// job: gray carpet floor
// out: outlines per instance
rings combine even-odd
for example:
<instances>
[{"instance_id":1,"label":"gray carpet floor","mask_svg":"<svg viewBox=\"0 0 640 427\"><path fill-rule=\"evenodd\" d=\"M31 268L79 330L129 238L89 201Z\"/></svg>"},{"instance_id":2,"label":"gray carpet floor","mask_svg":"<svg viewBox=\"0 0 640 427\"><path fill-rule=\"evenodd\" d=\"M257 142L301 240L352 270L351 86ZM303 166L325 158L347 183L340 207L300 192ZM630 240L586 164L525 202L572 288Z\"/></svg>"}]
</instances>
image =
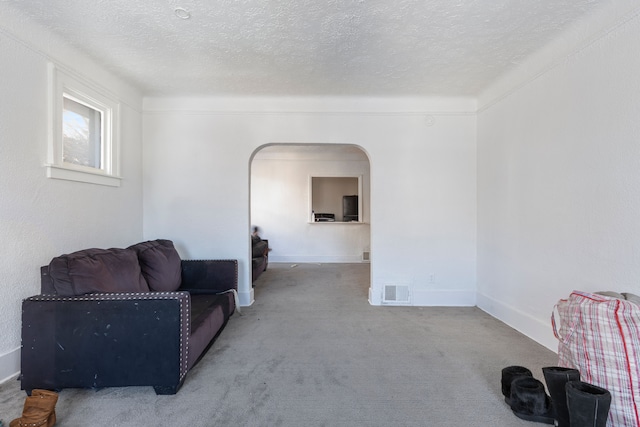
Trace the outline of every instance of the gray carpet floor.
<instances>
[{"instance_id":1,"label":"gray carpet floor","mask_svg":"<svg viewBox=\"0 0 640 427\"><path fill-rule=\"evenodd\" d=\"M61 391L57 408L58 426L452 426L531 426L535 424L516 418L505 404L500 389L501 368L516 364L529 367L538 379L543 380L541 368L558 363L555 354L476 308L422 307L373 307L368 304L369 264L272 264L255 283L256 302L231 318L226 328L210 350L188 375L182 389L174 396L156 396L151 387L110 388L97 390L66 389ZM25 395L20 389L18 381L11 380L0 385L0 417L6 425L21 413Z\"/></svg>"}]
</instances>

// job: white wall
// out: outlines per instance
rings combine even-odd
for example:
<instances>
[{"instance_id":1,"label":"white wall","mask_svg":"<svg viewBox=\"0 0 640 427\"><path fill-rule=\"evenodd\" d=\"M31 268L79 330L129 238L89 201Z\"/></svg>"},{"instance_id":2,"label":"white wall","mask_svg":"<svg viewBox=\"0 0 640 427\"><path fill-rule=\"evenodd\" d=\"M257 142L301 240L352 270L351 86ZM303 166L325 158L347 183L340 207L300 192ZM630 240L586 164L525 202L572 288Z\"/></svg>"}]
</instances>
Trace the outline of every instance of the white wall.
<instances>
[{"instance_id":1,"label":"white wall","mask_svg":"<svg viewBox=\"0 0 640 427\"><path fill-rule=\"evenodd\" d=\"M369 209L369 160L347 160L331 154L331 146L327 146L319 153L295 153L254 157L251 169L251 222L262 229L261 237L269 239L271 250L269 262L362 262L362 251L370 249L369 213L363 217L363 223L352 223L326 222L310 223L309 198L309 176L363 176L363 203L366 213ZM357 183L349 187L351 192L337 192L334 196L338 211L328 211L336 214L337 221L342 221L342 199L340 195L357 193Z\"/></svg>"},{"instance_id":2,"label":"white wall","mask_svg":"<svg viewBox=\"0 0 640 427\"><path fill-rule=\"evenodd\" d=\"M478 123L478 306L552 349L558 348L549 323L554 304L575 289L589 291L610 290L640 293L640 82L640 19L637 12L629 13L629 4L620 1L617 9L606 9L580 23L557 41L482 94ZM567 47L567 40L574 40L573 50Z\"/></svg>"},{"instance_id":3,"label":"white wall","mask_svg":"<svg viewBox=\"0 0 640 427\"><path fill-rule=\"evenodd\" d=\"M253 302L249 271L250 247L249 184L251 156L260 146L272 143L308 143L355 144L367 151L371 166L371 219L372 303L379 305L383 284L405 284L411 286L414 305L475 305L476 197L476 133L475 101L466 99L352 99L315 98L307 99L262 98L248 99L178 98L144 98L144 238L164 237L174 239L183 257L233 258L240 261L240 294L243 305Z\"/></svg>"},{"instance_id":4,"label":"white wall","mask_svg":"<svg viewBox=\"0 0 640 427\"><path fill-rule=\"evenodd\" d=\"M0 382L19 371L19 358L22 298L40 293L39 267L48 263L54 256L89 247L125 246L142 239L141 126L141 97L136 90L118 81L95 66L85 57L59 42L51 34L17 17L0 2L0 101L0 235L2 239L0 251ZM123 101L121 121L122 139L122 186L117 188L45 178L45 166L47 150L47 64L50 60L77 77L97 81L115 96Z\"/></svg>"}]
</instances>

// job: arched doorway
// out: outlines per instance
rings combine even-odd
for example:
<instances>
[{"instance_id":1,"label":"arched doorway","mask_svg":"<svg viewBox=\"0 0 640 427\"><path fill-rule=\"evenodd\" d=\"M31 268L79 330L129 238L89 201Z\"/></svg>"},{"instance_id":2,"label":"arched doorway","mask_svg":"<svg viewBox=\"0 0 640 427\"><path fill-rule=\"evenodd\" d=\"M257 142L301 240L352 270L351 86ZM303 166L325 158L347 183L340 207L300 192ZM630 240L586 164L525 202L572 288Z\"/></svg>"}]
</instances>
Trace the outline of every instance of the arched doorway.
<instances>
[{"instance_id":1,"label":"arched doorway","mask_svg":"<svg viewBox=\"0 0 640 427\"><path fill-rule=\"evenodd\" d=\"M268 238L270 247L269 262L288 263L370 263L371 242L370 223L370 162L367 153L357 145L345 144L317 144L273 143L259 147L253 154L250 165L250 225L259 227L263 238ZM327 196L313 198L313 178L334 178L339 181L334 202ZM342 215L343 196L355 196L358 201L357 217ZM318 212L332 217L314 221L312 217L314 206L330 212ZM352 180L357 184L356 191L351 186L341 191L339 185L351 185Z\"/></svg>"}]
</instances>

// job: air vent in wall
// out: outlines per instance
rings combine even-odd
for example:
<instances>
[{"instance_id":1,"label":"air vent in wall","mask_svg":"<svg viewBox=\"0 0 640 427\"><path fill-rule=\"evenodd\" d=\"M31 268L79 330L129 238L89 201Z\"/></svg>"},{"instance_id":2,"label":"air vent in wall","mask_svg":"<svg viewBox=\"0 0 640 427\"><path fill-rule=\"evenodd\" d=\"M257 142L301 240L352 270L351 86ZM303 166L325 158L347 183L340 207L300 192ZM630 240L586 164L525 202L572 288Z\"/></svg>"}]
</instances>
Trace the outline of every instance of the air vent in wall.
<instances>
[{"instance_id":1,"label":"air vent in wall","mask_svg":"<svg viewBox=\"0 0 640 427\"><path fill-rule=\"evenodd\" d=\"M410 302L409 286L405 285L385 285L384 288L383 303L404 303L406 304Z\"/></svg>"}]
</instances>

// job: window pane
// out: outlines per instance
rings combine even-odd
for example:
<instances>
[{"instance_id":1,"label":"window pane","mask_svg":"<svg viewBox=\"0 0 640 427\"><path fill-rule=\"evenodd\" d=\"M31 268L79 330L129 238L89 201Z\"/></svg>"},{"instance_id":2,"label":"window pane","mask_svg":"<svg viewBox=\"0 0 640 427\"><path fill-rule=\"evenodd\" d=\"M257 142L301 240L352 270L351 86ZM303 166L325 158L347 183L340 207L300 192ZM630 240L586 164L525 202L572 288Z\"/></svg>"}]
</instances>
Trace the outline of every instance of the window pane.
<instances>
[{"instance_id":1,"label":"window pane","mask_svg":"<svg viewBox=\"0 0 640 427\"><path fill-rule=\"evenodd\" d=\"M102 116L101 112L78 102L65 96L63 99L63 162L89 167L100 169L102 168Z\"/></svg>"}]
</instances>

